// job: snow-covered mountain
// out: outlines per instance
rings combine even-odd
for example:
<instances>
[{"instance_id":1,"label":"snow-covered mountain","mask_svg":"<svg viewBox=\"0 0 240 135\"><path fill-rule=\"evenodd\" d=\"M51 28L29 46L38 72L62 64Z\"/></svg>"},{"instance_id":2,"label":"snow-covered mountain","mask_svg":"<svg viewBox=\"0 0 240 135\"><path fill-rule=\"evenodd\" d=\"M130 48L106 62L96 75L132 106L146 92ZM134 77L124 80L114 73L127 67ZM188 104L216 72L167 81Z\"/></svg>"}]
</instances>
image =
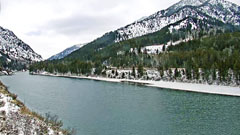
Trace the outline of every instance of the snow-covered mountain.
<instances>
[{"instance_id":1,"label":"snow-covered mountain","mask_svg":"<svg viewBox=\"0 0 240 135\"><path fill-rule=\"evenodd\" d=\"M42 58L39 54L35 53L33 49L28 45L21 40L11 31L7 29L0 27L0 58L5 56L4 60L5 58L8 62L15 61L21 62L28 63L39 61L43 60L42 59Z\"/></svg>"},{"instance_id":2,"label":"snow-covered mountain","mask_svg":"<svg viewBox=\"0 0 240 135\"><path fill-rule=\"evenodd\" d=\"M115 41L117 42L134 38L142 36L147 34L156 32L169 25L173 24L177 22L181 22L176 28L180 28L191 24L192 29L198 29L200 25L199 26L199 22L204 23L208 26L216 25L213 23L222 23L231 25L236 26L240 26L240 7L237 5L227 1L223 0L182 0L165 10L160 11L148 17L139 20L131 24L121 28L116 31L117 35ZM185 18L189 18L190 22ZM211 23L207 22L211 19ZM192 21L194 18L196 21Z\"/></svg>"},{"instance_id":3,"label":"snow-covered mountain","mask_svg":"<svg viewBox=\"0 0 240 135\"><path fill-rule=\"evenodd\" d=\"M54 60L61 59L67 56L73 52L81 48L85 45L87 44L77 44L79 45L75 45L66 49L63 51L55 55L50 57L48 60Z\"/></svg>"},{"instance_id":4,"label":"snow-covered mountain","mask_svg":"<svg viewBox=\"0 0 240 135\"><path fill-rule=\"evenodd\" d=\"M182 0L177 3L173 5L165 10L162 10L150 16L141 18L133 23L126 26L113 31L109 32L89 43L84 47L67 56L69 58L76 58L84 60L89 60L94 54L100 50L104 50L108 46L127 40L139 37L137 40L144 39L145 46L152 44L162 44L185 40L198 38L202 36L213 35L217 33L240 31L240 7L233 3L223 0Z\"/></svg>"}]
</instances>

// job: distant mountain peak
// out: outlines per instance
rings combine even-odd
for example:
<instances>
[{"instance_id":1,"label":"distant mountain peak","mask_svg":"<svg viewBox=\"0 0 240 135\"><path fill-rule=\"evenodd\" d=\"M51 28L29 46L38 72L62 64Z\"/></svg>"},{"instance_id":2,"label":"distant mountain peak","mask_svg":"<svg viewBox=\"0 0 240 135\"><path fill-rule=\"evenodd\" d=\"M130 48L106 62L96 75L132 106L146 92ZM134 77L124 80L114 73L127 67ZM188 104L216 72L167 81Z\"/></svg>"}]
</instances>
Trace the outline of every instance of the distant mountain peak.
<instances>
[{"instance_id":1,"label":"distant mountain peak","mask_svg":"<svg viewBox=\"0 0 240 135\"><path fill-rule=\"evenodd\" d=\"M117 38L114 42L119 42L125 40L131 39L137 37L156 32L169 25L177 22L184 19L185 18L190 17L197 18L202 21L211 20L215 19L217 23L219 21L220 21L226 24L237 25L235 26L240 26L240 7L237 5L233 3L223 0L181 0L181 1L177 3L165 10L160 11L148 17L146 17L131 24L117 30Z\"/></svg>"},{"instance_id":2,"label":"distant mountain peak","mask_svg":"<svg viewBox=\"0 0 240 135\"><path fill-rule=\"evenodd\" d=\"M199 6L209 1L210 0L181 0L181 1L173 5L172 8L174 7L178 7L191 6Z\"/></svg>"},{"instance_id":3,"label":"distant mountain peak","mask_svg":"<svg viewBox=\"0 0 240 135\"><path fill-rule=\"evenodd\" d=\"M177 10L186 6L198 7L201 6L212 6L216 7L218 6L222 7L226 9L228 8L232 8L234 9L235 7L235 11L236 9L237 11L239 6L231 2L224 0L182 0L172 6L170 7L169 8L169 9L173 9Z\"/></svg>"},{"instance_id":4,"label":"distant mountain peak","mask_svg":"<svg viewBox=\"0 0 240 135\"><path fill-rule=\"evenodd\" d=\"M56 60L61 59L67 56L73 52L81 48L85 45L87 44L76 44L78 45L74 45L70 47L55 55L51 56L48 60Z\"/></svg>"}]
</instances>

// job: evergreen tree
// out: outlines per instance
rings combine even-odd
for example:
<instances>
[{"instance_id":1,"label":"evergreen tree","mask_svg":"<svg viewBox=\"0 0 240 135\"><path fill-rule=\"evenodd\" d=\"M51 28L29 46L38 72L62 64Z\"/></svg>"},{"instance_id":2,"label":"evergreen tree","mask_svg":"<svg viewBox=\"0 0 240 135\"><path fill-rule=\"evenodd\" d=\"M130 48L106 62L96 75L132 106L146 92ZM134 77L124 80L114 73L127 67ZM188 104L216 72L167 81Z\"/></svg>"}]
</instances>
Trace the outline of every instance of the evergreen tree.
<instances>
[{"instance_id":1,"label":"evergreen tree","mask_svg":"<svg viewBox=\"0 0 240 135\"><path fill-rule=\"evenodd\" d=\"M115 71L115 75L117 78L119 74L117 70Z\"/></svg>"},{"instance_id":2,"label":"evergreen tree","mask_svg":"<svg viewBox=\"0 0 240 135\"><path fill-rule=\"evenodd\" d=\"M177 68L175 68L174 74L174 78L176 79L181 76L180 75L180 74Z\"/></svg>"},{"instance_id":3,"label":"evergreen tree","mask_svg":"<svg viewBox=\"0 0 240 135\"><path fill-rule=\"evenodd\" d=\"M191 80L192 78L192 74L191 69L186 69L186 76L188 80Z\"/></svg>"},{"instance_id":4,"label":"evergreen tree","mask_svg":"<svg viewBox=\"0 0 240 135\"><path fill-rule=\"evenodd\" d=\"M140 77L143 76L144 72L143 69L144 71L143 66L141 63L139 66L138 64L138 73Z\"/></svg>"},{"instance_id":5,"label":"evergreen tree","mask_svg":"<svg viewBox=\"0 0 240 135\"><path fill-rule=\"evenodd\" d=\"M123 71L122 75L122 79L126 78L125 77L125 73Z\"/></svg>"},{"instance_id":6,"label":"evergreen tree","mask_svg":"<svg viewBox=\"0 0 240 135\"><path fill-rule=\"evenodd\" d=\"M217 69L213 68L212 73L212 79L215 80L217 79L216 70Z\"/></svg>"},{"instance_id":7,"label":"evergreen tree","mask_svg":"<svg viewBox=\"0 0 240 135\"><path fill-rule=\"evenodd\" d=\"M172 69L170 69L168 70L169 78L172 79L172 73L173 75Z\"/></svg>"},{"instance_id":8,"label":"evergreen tree","mask_svg":"<svg viewBox=\"0 0 240 135\"><path fill-rule=\"evenodd\" d=\"M136 75L136 71L134 65L132 69L132 74L131 74L135 79Z\"/></svg>"},{"instance_id":9,"label":"evergreen tree","mask_svg":"<svg viewBox=\"0 0 240 135\"><path fill-rule=\"evenodd\" d=\"M199 73L199 69L198 68L194 68L193 71L193 78L197 80L199 80L200 74Z\"/></svg>"},{"instance_id":10,"label":"evergreen tree","mask_svg":"<svg viewBox=\"0 0 240 135\"><path fill-rule=\"evenodd\" d=\"M165 52L166 50L166 45L164 44L162 48L162 51Z\"/></svg>"},{"instance_id":11,"label":"evergreen tree","mask_svg":"<svg viewBox=\"0 0 240 135\"><path fill-rule=\"evenodd\" d=\"M239 60L236 60L236 61L233 67L235 78L237 82L237 84L240 80L240 64Z\"/></svg>"}]
</instances>

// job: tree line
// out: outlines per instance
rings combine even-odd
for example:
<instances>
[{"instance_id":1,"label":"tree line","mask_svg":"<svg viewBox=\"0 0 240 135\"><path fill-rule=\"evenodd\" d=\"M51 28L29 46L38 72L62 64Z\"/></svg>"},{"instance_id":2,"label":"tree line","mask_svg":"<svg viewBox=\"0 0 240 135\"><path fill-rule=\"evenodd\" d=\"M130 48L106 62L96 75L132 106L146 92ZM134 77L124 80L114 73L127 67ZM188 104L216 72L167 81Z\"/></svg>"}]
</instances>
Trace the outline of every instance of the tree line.
<instances>
[{"instance_id":1,"label":"tree line","mask_svg":"<svg viewBox=\"0 0 240 135\"><path fill-rule=\"evenodd\" d=\"M139 67L141 74L143 74L142 68L155 68L159 69L159 72L162 73L166 72L171 73L170 69L184 69L184 72L178 73L178 71L174 72L174 75L177 75L176 78L184 74L189 80L194 79L198 80L201 76L205 80L218 80L222 82L228 81L229 79L239 81L240 77L240 32L227 33L223 33L219 32L214 34L210 36L204 36L191 41L181 43L178 45L171 45L164 49L162 53L156 54L147 54L143 52L134 53L129 51L131 47L132 48L137 48L138 51L145 44L140 41L146 41L141 39L142 38L144 39L148 37L142 37L121 42L114 45L109 46L103 49L96 52L92 55L90 60L82 60L75 58L70 58L62 60L54 61L47 61L34 64L30 67L30 71L43 70L53 73L54 72L65 73L69 72L77 74L89 74L92 70L92 68L95 68L95 73L100 75L107 65L113 67L124 68ZM121 56L117 54L118 50L124 52ZM198 71L201 69L201 72Z\"/></svg>"},{"instance_id":2,"label":"tree line","mask_svg":"<svg viewBox=\"0 0 240 135\"><path fill-rule=\"evenodd\" d=\"M83 62L79 60L76 60L68 62L64 62L57 60L55 61L45 61L36 63L31 65L29 69L31 71L29 72L34 72L45 71L51 73L60 73L67 74L65 73L78 74L90 74L92 70L93 66L92 63L87 62Z\"/></svg>"}]
</instances>

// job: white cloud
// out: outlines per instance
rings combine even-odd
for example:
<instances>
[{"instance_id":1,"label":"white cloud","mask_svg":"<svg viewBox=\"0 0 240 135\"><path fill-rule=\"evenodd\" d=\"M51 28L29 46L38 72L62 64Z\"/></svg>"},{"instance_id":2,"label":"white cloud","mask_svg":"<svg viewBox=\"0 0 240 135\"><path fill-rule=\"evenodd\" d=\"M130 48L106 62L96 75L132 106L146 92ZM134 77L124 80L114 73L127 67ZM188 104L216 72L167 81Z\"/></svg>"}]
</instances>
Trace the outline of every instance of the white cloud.
<instances>
[{"instance_id":1,"label":"white cloud","mask_svg":"<svg viewBox=\"0 0 240 135\"><path fill-rule=\"evenodd\" d=\"M70 46L76 44L89 42L109 31L113 30L126 25L144 16L150 15L158 11L166 8L179 1L180 0L169 0L165 1L161 0L123 0L119 1L107 0L57 0L2 0L2 10L0 16L0 25L13 31L18 37L31 46L34 50L45 58L57 53ZM240 0L230 0L233 2L240 4Z\"/></svg>"}]
</instances>

